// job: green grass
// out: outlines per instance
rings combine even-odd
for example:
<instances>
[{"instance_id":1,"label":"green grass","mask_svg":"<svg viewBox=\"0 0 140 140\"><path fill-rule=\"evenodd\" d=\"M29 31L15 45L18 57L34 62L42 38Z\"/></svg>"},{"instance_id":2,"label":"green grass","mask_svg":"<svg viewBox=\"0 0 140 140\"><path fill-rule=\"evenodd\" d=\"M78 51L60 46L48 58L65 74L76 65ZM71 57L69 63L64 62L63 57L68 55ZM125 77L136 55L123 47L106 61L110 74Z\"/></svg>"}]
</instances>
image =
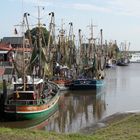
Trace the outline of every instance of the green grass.
<instances>
[{"instance_id":1,"label":"green grass","mask_svg":"<svg viewBox=\"0 0 140 140\"><path fill-rule=\"evenodd\" d=\"M96 132L94 136L97 140L139 140L140 138L140 115L138 115L134 114L136 115L131 115L123 119L111 124L106 128L104 128Z\"/></svg>"},{"instance_id":2,"label":"green grass","mask_svg":"<svg viewBox=\"0 0 140 140\"><path fill-rule=\"evenodd\" d=\"M96 133L91 135L73 134L61 134L53 132L49 132L33 130L17 129L4 128L0 128L0 139L17 140L21 140L19 139L26 140L139 140L140 138L140 113L139 115L135 114L136 115L132 114L134 115L130 115L120 120L114 122L110 124L105 128L99 129L101 130L96 131Z\"/></svg>"},{"instance_id":3,"label":"green grass","mask_svg":"<svg viewBox=\"0 0 140 140\"><path fill-rule=\"evenodd\" d=\"M36 130L32 131L20 129L16 129L4 128L0 128L0 139L13 140L21 140L19 139L26 140L92 140L94 139L90 136L86 136L78 134L60 134L53 132L36 131L34 131Z\"/></svg>"},{"instance_id":4,"label":"green grass","mask_svg":"<svg viewBox=\"0 0 140 140\"><path fill-rule=\"evenodd\" d=\"M0 90L2 90L3 84L4 83L0 82Z\"/></svg>"}]
</instances>

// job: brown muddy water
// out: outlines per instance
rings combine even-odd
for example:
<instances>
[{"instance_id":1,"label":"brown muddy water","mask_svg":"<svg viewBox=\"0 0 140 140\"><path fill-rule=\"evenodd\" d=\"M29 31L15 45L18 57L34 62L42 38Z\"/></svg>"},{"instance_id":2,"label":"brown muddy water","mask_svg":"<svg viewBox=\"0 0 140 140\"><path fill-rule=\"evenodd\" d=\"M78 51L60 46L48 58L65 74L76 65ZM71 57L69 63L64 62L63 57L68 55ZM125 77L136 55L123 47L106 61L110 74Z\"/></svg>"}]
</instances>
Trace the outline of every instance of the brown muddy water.
<instances>
[{"instance_id":1,"label":"brown muddy water","mask_svg":"<svg viewBox=\"0 0 140 140\"><path fill-rule=\"evenodd\" d=\"M123 67L121 66L117 66L113 68L107 69L106 72L105 84L102 88L97 90L97 91L92 90L76 91L72 91L62 92L60 97L58 109L56 111L50 118L46 120L44 117L43 121L41 120L24 121L18 122L0 122L0 126L12 127L21 128L25 128L40 129L46 131L52 131L68 133L75 132L79 132L99 122L103 119L113 114L115 114L119 112L124 113L122 112L137 111L139 112L140 108L140 91L139 93L140 87L140 64L131 64L128 66Z\"/></svg>"}]
</instances>

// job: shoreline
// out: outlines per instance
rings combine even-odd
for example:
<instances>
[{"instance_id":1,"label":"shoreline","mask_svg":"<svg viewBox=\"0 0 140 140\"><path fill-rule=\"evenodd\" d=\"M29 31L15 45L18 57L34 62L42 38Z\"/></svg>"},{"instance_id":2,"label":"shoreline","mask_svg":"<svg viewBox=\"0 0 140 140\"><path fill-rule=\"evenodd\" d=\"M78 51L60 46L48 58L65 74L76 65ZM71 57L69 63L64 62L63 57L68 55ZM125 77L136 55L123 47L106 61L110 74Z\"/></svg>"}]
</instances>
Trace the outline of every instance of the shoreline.
<instances>
[{"instance_id":1,"label":"shoreline","mask_svg":"<svg viewBox=\"0 0 140 140\"><path fill-rule=\"evenodd\" d=\"M93 134L94 134L99 130L103 128L106 128L110 125L126 118L130 116L137 115L137 114L140 115L140 111L128 111L124 112L119 112L108 116L102 119L96 123L92 124L91 125L84 128L80 129L79 133L82 134L88 135Z\"/></svg>"},{"instance_id":2,"label":"shoreline","mask_svg":"<svg viewBox=\"0 0 140 140\"><path fill-rule=\"evenodd\" d=\"M89 126L91 127L86 127L86 131L74 133L64 134L66 133L47 132L39 130L34 130L24 129L24 132L23 129L8 128L0 127L0 139L18 140L21 139L27 140L42 139L40 140L52 139L71 140L95 140L114 140L112 139L119 140L130 140L134 139L136 140L140 139L140 132L139 134L140 126L139 127L140 119L140 112L133 113L135 112L130 113L124 112L126 113L117 113L109 116L103 119L95 125L96 124ZM88 130L88 134L87 132Z\"/></svg>"}]
</instances>

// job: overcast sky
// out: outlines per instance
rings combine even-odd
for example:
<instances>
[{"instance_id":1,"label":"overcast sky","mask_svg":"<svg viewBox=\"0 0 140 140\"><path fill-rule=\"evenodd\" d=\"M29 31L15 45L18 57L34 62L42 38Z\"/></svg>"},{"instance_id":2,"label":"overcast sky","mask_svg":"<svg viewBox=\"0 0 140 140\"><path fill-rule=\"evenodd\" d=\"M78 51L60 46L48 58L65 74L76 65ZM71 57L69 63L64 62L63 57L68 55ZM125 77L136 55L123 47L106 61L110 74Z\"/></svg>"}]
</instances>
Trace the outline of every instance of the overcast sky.
<instances>
[{"instance_id":1,"label":"overcast sky","mask_svg":"<svg viewBox=\"0 0 140 140\"><path fill-rule=\"evenodd\" d=\"M140 50L140 0L2 0L0 6L1 11L0 14L0 38L7 36L14 36L14 31L15 25L21 24L23 12L27 12L31 14L29 21L30 25L35 25L37 22L37 6L40 5L45 6L45 10L41 12L42 18L42 22L48 26L50 19L48 13L53 11L55 13L56 25L56 29L60 28L61 22L63 18L64 26L66 28L68 28L69 22L73 22L75 35L79 34L78 33L78 29L82 29L82 33L88 37L89 33L89 29L88 25L92 23L97 26L94 29L94 36L97 37L99 36L99 31L102 27L103 30L104 40L112 41L113 40L117 40L118 46L122 42L131 43L130 50Z\"/></svg>"}]
</instances>

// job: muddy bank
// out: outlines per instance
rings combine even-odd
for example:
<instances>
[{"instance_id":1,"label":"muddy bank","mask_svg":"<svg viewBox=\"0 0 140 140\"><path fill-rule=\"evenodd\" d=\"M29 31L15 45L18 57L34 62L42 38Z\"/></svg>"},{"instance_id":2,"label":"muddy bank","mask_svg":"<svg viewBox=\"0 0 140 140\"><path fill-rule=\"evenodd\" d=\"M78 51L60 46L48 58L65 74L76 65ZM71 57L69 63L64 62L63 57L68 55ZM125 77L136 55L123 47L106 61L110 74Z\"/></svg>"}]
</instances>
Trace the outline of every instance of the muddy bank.
<instances>
[{"instance_id":1,"label":"muddy bank","mask_svg":"<svg viewBox=\"0 0 140 140\"><path fill-rule=\"evenodd\" d=\"M110 124L114 123L127 117L138 113L134 112L136 113L132 112L127 112L125 113L116 113L103 119L96 123L84 128L79 131L79 133L86 134L93 134L98 130L104 127L106 127Z\"/></svg>"}]
</instances>

